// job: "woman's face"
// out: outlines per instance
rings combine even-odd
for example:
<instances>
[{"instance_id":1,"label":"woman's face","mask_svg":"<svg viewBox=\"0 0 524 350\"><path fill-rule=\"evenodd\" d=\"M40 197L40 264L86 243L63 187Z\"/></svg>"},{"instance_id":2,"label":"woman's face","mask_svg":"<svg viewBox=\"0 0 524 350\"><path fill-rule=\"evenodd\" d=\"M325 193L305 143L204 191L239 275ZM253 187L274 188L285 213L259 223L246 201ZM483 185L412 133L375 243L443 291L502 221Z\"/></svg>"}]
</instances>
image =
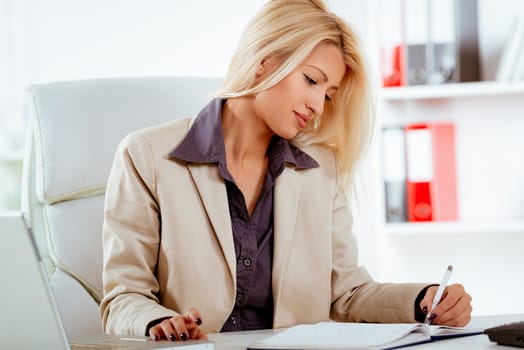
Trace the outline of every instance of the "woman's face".
<instances>
[{"instance_id":1,"label":"woman's face","mask_svg":"<svg viewBox=\"0 0 524 350\"><path fill-rule=\"evenodd\" d=\"M280 82L269 89L258 93L255 98L255 113L267 126L274 133L285 139L293 138L300 130L304 129L310 120L321 115L323 111L325 102L330 104L345 73L346 69L340 49L332 44L319 44L301 64ZM271 62L266 61L259 70L258 77L271 73Z\"/></svg>"}]
</instances>

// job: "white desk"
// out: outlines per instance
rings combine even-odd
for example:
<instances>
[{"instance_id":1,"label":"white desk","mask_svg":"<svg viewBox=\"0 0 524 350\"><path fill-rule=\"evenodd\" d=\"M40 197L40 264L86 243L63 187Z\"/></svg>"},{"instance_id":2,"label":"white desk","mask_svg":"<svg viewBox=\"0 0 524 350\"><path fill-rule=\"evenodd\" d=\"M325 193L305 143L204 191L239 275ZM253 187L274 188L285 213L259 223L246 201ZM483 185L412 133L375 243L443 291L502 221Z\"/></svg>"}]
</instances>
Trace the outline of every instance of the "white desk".
<instances>
[{"instance_id":1,"label":"white desk","mask_svg":"<svg viewBox=\"0 0 524 350\"><path fill-rule=\"evenodd\" d=\"M216 342L216 350L245 350L249 344L270 336L280 331L276 330L263 330L261 331L250 331L208 334L209 339ZM407 349L444 349L448 350L481 349L518 349L513 347L500 346L490 341L486 335L480 335L470 336L451 339L413 346L411 346ZM513 314L511 315L475 316L470 324L471 327L479 327L486 328L499 325L506 323L524 320L524 314Z\"/></svg>"}]
</instances>

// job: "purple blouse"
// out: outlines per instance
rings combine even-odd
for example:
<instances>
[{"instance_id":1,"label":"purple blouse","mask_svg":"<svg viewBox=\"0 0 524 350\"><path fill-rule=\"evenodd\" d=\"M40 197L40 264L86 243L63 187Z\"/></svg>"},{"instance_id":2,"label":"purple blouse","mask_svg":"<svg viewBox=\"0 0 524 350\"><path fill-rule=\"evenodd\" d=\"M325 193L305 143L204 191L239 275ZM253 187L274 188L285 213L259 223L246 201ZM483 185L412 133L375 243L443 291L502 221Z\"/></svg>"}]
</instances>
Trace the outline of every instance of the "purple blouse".
<instances>
[{"instance_id":1,"label":"purple blouse","mask_svg":"<svg viewBox=\"0 0 524 350\"><path fill-rule=\"evenodd\" d=\"M311 157L285 140L277 136L273 137L267 149L268 167L262 188L250 218L245 201L242 193L227 169L225 149L221 123L222 115L222 107L225 100L215 98L197 116L186 137L169 155L188 162L201 163L216 163L226 186L237 263L236 274L237 281L236 302L228 319L222 327L222 331L233 331L272 328L273 318L272 275L273 245L273 194L274 182L288 164L297 169L305 169L318 167L318 163Z\"/></svg>"}]
</instances>

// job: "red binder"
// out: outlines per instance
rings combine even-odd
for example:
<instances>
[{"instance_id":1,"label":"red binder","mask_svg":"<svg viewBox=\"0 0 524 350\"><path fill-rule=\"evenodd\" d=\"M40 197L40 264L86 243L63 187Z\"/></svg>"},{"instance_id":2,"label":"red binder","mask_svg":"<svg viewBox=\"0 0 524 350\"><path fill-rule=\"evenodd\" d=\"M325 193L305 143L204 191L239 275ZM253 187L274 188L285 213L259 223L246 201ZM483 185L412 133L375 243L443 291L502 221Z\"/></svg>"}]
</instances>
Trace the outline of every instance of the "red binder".
<instances>
[{"instance_id":1,"label":"red binder","mask_svg":"<svg viewBox=\"0 0 524 350\"><path fill-rule=\"evenodd\" d=\"M403 86L407 85L406 83L405 64L405 49L404 45L396 45L389 48L381 48L382 79L383 87Z\"/></svg>"},{"instance_id":2,"label":"red binder","mask_svg":"<svg viewBox=\"0 0 524 350\"><path fill-rule=\"evenodd\" d=\"M407 201L408 221L416 222L421 221L441 221L458 219L455 148L455 129L453 123L424 123L420 124L410 124L405 127L406 139L407 185Z\"/></svg>"}]
</instances>

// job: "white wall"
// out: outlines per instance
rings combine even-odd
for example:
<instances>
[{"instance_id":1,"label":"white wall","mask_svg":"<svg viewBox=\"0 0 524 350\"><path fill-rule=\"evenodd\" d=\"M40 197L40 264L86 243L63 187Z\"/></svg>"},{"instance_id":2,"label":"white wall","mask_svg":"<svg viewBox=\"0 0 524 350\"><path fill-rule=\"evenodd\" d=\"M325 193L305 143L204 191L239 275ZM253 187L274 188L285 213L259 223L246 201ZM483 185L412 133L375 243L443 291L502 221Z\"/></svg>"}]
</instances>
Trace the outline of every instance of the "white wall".
<instances>
[{"instance_id":1,"label":"white wall","mask_svg":"<svg viewBox=\"0 0 524 350\"><path fill-rule=\"evenodd\" d=\"M224 74L228 62L243 27L255 11L265 1L259 0L246 1L230 0L215 1L203 0L181 1L164 0L146 1L142 0L106 1L101 0L83 1L53 0L49 1L23 0L25 4L25 20L28 28L27 39L31 52L33 72L31 83L53 80L93 78L111 76L147 75L183 75L220 76Z\"/></svg>"},{"instance_id":2,"label":"white wall","mask_svg":"<svg viewBox=\"0 0 524 350\"><path fill-rule=\"evenodd\" d=\"M151 75L182 75L221 76L225 74L229 60L244 27L248 21L265 0L223 0L219 1L207 0L178 1L168 0L105 0L79 1L57 0L42 1L36 0L2 0L16 2L19 9L18 28L23 29L26 45L18 51L28 55L28 61L23 64L30 67L29 83L45 82L51 80L92 78L108 76ZM360 28L366 27L365 7L357 1L331 0L332 8Z\"/></svg>"}]
</instances>

